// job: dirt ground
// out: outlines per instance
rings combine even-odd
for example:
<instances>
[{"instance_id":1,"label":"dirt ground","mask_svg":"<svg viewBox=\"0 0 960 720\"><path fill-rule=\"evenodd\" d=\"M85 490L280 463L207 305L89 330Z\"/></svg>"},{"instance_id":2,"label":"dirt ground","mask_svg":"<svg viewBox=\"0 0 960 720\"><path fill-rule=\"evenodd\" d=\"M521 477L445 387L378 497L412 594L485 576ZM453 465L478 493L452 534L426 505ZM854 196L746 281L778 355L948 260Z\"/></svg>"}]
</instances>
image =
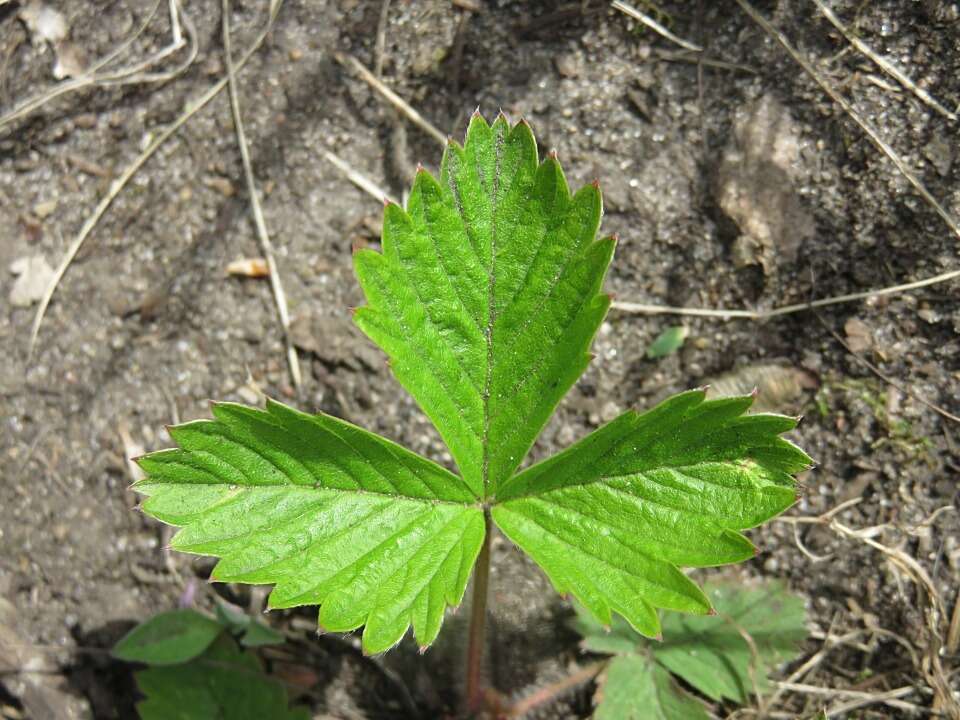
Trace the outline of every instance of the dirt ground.
<instances>
[{"instance_id":1,"label":"dirt ground","mask_svg":"<svg viewBox=\"0 0 960 720\"><path fill-rule=\"evenodd\" d=\"M230 261L260 255L226 91L190 119L134 176L103 215L60 283L28 359L29 331L37 306L13 306L11 263L40 254L54 268L111 184L150 142L225 73L219 3L184 2L198 48L196 58L167 82L91 87L56 98L0 129L0 630L23 643L1 661L0 716L100 718L131 718L136 695L129 669L103 653L132 624L189 596L206 608L216 594L257 609L264 598L244 587L206 585L211 562L163 551L170 532L138 513L124 453L169 446L165 423L208 416L208 398L256 402L256 388L306 410L332 412L449 464L437 434L391 376L379 352L351 326L349 310L363 302L351 266L352 246L377 242L381 204L349 182L323 155L328 150L399 198L418 162L436 170L440 146L334 58L339 51L373 68L381 0L289 0L238 80L252 161L293 319L304 383L294 391L268 282L227 276ZM393 0L386 12L382 80L442 131L460 138L473 109L529 120L544 151L555 147L572 186L599 178L606 202L603 230L621 238L607 284L617 301L691 307L764 309L922 280L960 267L957 237L838 105L735 3L660 1L661 19L674 33L703 47L705 62L600 2ZM631 406L646 408L671 393L712 382L718 390L759 387L767 407L805 417L793 438L818 461L791 516L815 517L849 501L829 525L776 521L750 533L762 554L729 576L783 579L808 602L811 635L800 662L826 651L799 683L876 695L907 687L892 705L878 702L830 717L908 717L950 712L960 690L957 601L960 587L959 426L919 400L960 413L960 295L955 281L760 321L611 312L595 343L596 358L536 444L534 458L555 451ZM311 609L267 616L297 638L276 666L313 675L303 699L326 718L441 717L458 706L466 612L449 615L438 645L421 658L411 643L382 658L363 658L355 638L314 637ZM953 217L960 217L959 124L925 104L854 49L809 1L778 0L755 5L894 148ZM519 697L563 677L584 660L564 623L571 610L519 550L495 539L488 679L506 697ZM831 6L860 39L890 59L951 111L960 103L960 9L946 0L834 1ZM0 3L0 115L53 84L54 50L32 40L17 2ZM70 41L89 62L108 54L148 16L153 0L50 1L67 19ZM266 2L233 2L234 54L247 48L266 22ZM848 701L852 696L790 690L771 709L795 718ZM120 65L147 57L171 41L163 4ZM591 685L539 708L537 718L589 717ZM679 353L649 360L644 351L663 329L679 323L689 332ZM181 49L154 68L168 71L190 57ZM888 382L850 353L876 365Z\"/></svg>"}]
</instances>

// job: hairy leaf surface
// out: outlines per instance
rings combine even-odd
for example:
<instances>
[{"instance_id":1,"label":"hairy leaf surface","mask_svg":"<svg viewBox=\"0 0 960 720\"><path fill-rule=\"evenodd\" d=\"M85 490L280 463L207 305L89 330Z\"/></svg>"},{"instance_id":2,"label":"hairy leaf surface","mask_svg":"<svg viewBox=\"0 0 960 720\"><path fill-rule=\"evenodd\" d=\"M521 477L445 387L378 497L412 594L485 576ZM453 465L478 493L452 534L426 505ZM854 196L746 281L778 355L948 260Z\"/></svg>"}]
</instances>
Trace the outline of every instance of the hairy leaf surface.
<instances>
[{"instance_id":1,"label":"hairy leaf surface","mask_svg":"<svg viewBox=\"0 0 960 720\"><path fill-rule=\"evenodd\" d=\"M778 435L795 427L796 419L774 415L743 415L753 400L750 396L706 401L702 389L676 395L645 414L627 412L563 452L515 476L501 488L493 516L498 526L543 567L559 592L570 592L607 626L613 610L623 615L637 631L653 638L661 632L656 607L707 615L712 605L696 585L679 570L679 566L698 567L737 562L755 556L755 547L738 531L756 526L795 503L793 473L810 466L810 458Z\"/></svg>"},{"instance_id":2,"label":"hairy leaf surface","mask_svg":"<svg viewBox=\"0 0 960 720\"><path fill-rule=\"evenodd\" d=\"M419 643L429 645L439 632L445 606L459 603L484 535L483 514L465 483L446 470L386 440L328 416L303 414L270 400L265 411L227 403L213 405L214 421L196 421L170 429L180 447L147 455L139 461L148 476L137 484L137 490L149 496L142 506L148 514L182 528L170 543L175 549L221 557L211 576L217 580L276 585L268 602L273 609L309 604L321 605L319 624L330 631L349 631L364 625L364 649L377 653L397 643L411 623Z\"/></svg>"},{"instance_id":3,"label":"hairy leaf surface","mask_svg":"<svg viewBox=\"0 0 960 720\"><path fill-rule=\"evenodd\" d=\"M589 363L588 347L608 308L609 298L599 292L615 246L613 239L595 240L601 213L600 191L592 184L571 196L555 155L538 164L536 144L529 126L523 121L511 127L502 115L491 126L478 114L473 115L463 148L451 140L444 154L439 181L422 169L416 177L406 211L393 203L385 208L382 253L364 249L355 255L356 271L369 303L355 314L357 325L389 355L395 375L432 420L451 451L468 486L478 497L491 498L519 465L556 406Z\"/></svg>"}]
</instances>

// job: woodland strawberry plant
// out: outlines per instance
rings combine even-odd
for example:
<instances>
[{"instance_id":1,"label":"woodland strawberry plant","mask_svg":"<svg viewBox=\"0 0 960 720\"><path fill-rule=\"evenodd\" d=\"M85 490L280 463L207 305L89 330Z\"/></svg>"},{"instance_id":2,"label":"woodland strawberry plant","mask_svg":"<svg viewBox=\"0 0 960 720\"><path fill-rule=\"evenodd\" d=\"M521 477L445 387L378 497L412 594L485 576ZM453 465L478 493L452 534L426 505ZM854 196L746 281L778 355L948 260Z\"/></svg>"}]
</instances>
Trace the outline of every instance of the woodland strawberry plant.
<instances>
[{"instance_id":1,"label":"woodland strawberry plant","mask_svg":"<svg viewBox=\"0 0 960 720\"><path fill-rule=\"evenodd\" d=\"M418 170L406 209L390 202L384 210L382 252L360 249L353 262L368 304L356 310L355 324L387 354L393 373L438 429L456 464L457 474L388 440L332 416L306 414L269 399L262 410L231 403L213 404L213 420L186 423L170 429L178 448L151 453L139 461L148 476L136 484L147 514L181 528L171 543L177 550L220 557L211 578L222 581L273 584L270 608L319 605L319 628L340 633L363 627L362 646L369 654L389 650L411 629L422 649L436 640L447 607L458 605L474 575L467 671L468 703L478 707L491 532L494 524L541 567L559 592L572 595L603 626L617 613L639 633L652 638L661 634L658 608L707 616L713 611L708 597L679 569L739 562L755 556L755 548L740 531L764 522L796 502L795 473L810 466L810 457L780 435L794 428L796 419L772 414L746 415L752 396L707 400L703 389L680 393L643 414L631 410L544 462L519 470L541 429L592 358L588 348L610 305L602 288L616 240L598 237L602 197L596 182L571 195L554 152L540 162L534 136L525 121L512 125L502 115L490 126L478 112L471 120L464 145L449 141L438 178Z\"/></svg>"}]
</instances>

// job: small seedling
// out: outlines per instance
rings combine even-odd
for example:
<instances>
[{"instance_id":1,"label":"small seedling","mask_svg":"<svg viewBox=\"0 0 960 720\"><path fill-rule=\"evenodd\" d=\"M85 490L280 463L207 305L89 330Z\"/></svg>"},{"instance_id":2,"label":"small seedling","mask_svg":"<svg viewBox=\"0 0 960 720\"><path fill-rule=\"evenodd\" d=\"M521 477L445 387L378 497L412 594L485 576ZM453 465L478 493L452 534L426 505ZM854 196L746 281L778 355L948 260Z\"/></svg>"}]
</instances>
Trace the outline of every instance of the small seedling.
<instances>
[{"instance_id":1,"label":"small seedling","mask_svg":"<svg viewBox=\"0 0 960 720\"><path fill-rule=\"evenodd\" d=\"M306 709L290 709L285 689L281 683L264 674L257 657L237 645L247 647L282 642L283 637L250 617L224 606L218 606L217 620L194 610L184 609L159 613L133 629L112 650L113 656L121 660L146 664L148 668L135 673L136 682L146 698L136 706L141 720L207 720L211 718L231 718L235 720L307 720L310 716Z\"/></svg>"},{"instance_id":2,"label":"small seedling","mask_svg":"<svg viewBox=\"0 0 960 720\"><path fill-rule=\"evenodd\" d=\"M490 126L478 112L472 117L464 146L449 141L438 179L419 169L405 210L390 202L384 209L382 252L359 250L353 261L368 304L356 310L355 323L387 353L393 373L433 422L454 458L459 474L335 417L305 414L269 399L264 411L226 402L213 404L213 420L185 423L169 431L180 447L156 452L139 459L147 477L136 484L147 514L182 528L171 542L176 550L221 557L210 577L220 581L275 584L268 603L273 609L319 604L319 628L343 633L363 626L362 647L375 654L397 645L409 628L423 649L437 638L446 607L459 604L475 568L467 666L468 706L481 706L480 670L493 523L543 569L559 592L573 595L601 624L610 625L616 612L645 637L660 637L659 608L708 616L713 611L709 598L679 569L739 562L753 557L757 550L741 533L790 507L797 497L793 474L810 466L810 457L779 435L796 427L796 419L770 414L746 415L752 396L706 400L704 390L684 391L643 414L631 410L550 459L517 471L561 399L589 364L589 346L611 303L601 287L616 244L613 238L596 239L602 209L599 185L593 182L571 196L555 153L539 162L534 136L525 121L512 125L502 115Z\"/></svg>"},{"instance_id":3,"label":"small seedling","mask_svg":"<svg viewBox=\"0 0 960 720\"><path fill-rule=\"evenodd\" d=\"M582 647L591 652L614 655L601 673L598 682L596 720L706 720L710 717L701 703L679 687L672 675L679 677L711 700L746 703L750 696L766 694L770 687L769 674L778 665L794 659L806 635L804 606L801 599L789 594L781 584L773 582L757 589L744 589L727 584L709 584L704 588L719 616L714 617L668 614L663 619L664 640L660 643L644 640L621 618L614 618L612 628L602 627L590 613L578 606L573 626L584 638Z\"/></svg>"}]
</instances>

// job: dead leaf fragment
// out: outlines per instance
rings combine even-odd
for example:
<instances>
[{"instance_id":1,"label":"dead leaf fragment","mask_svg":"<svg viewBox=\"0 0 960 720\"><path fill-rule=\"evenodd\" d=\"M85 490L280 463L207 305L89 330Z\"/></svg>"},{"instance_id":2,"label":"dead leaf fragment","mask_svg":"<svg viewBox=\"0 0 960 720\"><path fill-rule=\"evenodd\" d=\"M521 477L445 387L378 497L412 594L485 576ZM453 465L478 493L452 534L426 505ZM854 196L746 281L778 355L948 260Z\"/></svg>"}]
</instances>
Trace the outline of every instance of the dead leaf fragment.
<instances>
[{"instance_id":1,"label":"dead leaf fragment","mask_svg":"<svg viewBox=\"0 0 960 720\"><path fill-rule=\"evenodd\" d=\"M708 397L723 397L749 394L756 388L757 396L752 409L757 412L770 411L782 412L794 409L792 405L800 398L804 391L818 387L818 380L811 374L798 368L773 364L762 364L744 367L709 382Z\"/></svg>"},{"instance_id":2,"label":"dead leaf fragment","mask_svg":"<svg viewBox=\"0 0 960 720\"><path fill-rule=\"evenodd\" d=\"M234 261L228 264L227 269L228 275L255 278L261 278L269 275L269 270L265 259L261 258L243 258Z\"/></svg>"},{"instance_id":3,"label":"dead leaf fragment","mask_svg":"<svg viewBox=\"0 0 960 720\"><path fill-rule=\"evenodd\" d=\"M11 273L18 276L11 289L9 297L10 304L15 307L28 307L42 298L47 287L53 279L54 274L53 270L41 254L17 259L10 266Z\"/></svg>"}]
</instances>

